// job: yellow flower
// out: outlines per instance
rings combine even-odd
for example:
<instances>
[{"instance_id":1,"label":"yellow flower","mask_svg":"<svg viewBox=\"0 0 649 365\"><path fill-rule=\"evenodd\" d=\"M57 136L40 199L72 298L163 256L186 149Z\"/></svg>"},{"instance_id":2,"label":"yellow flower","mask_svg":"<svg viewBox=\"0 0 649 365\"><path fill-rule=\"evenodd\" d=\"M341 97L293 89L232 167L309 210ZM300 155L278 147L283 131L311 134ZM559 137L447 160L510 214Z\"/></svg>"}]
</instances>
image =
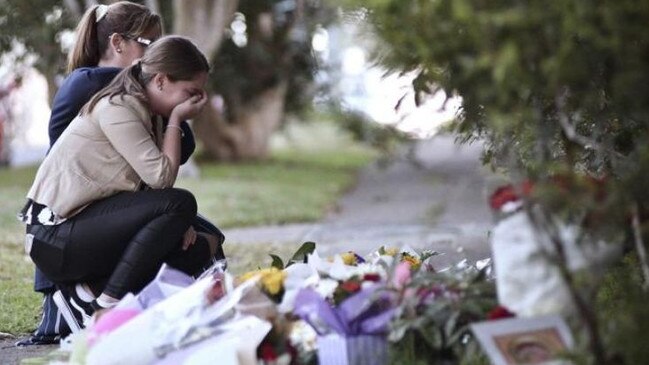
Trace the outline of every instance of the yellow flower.
<instances>
[{"instance_id":1,"label":"yellow flower","mask_svg":"<svg viewBox=\"0 0 649 365\"><path fill-rule=\"evenodd\" d=\"M286 276L285 272L272 268L276 270L274 270L262 276L261 280L262 286L265 291L271 295L275 295L279 293L282 289L284 280Z\"/></svg>"},{"instance_id":2,"label":"yellow flower","mask_svg":"<svg viewBox=\"0 0 649 365\"><path fill-rule=\"evenodd\" d=\"M357 260L355 255L352 251L345 253L341 254L341 257L345 265L349 265L353 266L357 264Z\"/></svg>"},{"instance_id":3,"label":"yellow flower","mask_svg":"<svg viewBox=\"0 0 649 365\"><path fill-rule=\"evenodd\" d=\"M421 261L416 257L405 252L402 253L401 261L404 262L409 262L412 269L416 269L415 270L419 268L421 264Z\"/></svg>"},{"instance_id":4,"label":"yellow flower","mask_svg":"<svg viewBox=\"0 0 649 365\"><path fill-rule=\"evenodd\" d=\"M270 269L259 269L257 270L253 270L245 273L240 276L238 281L242 283L250 279L259 275L264 275L262 274Z\"/></svg>"},{"instance_id":5,"label":"yellow flower","mask_svg":"<svg viewBox=\"0 0 649 365\"><path fill-rule=\"evenodd\" d=\"M245 273L239 277L239 281L242 282L246 281L256 276L260 276L260 281L262 289L271 295L275 295L279 293L283 287L283 283L286 276L285 272L274 267L250 271Z\"/></svg>"}]
</instances>

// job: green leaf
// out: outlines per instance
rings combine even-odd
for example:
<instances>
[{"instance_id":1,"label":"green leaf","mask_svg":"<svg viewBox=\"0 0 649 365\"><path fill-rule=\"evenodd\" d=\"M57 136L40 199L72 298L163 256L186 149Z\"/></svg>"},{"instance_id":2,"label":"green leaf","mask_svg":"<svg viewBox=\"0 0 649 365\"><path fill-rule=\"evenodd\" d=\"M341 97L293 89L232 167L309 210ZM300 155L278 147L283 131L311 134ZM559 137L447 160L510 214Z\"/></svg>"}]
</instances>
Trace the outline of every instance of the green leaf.
<instances>
[{"instance_id":1,"label":"green leaf","mask_svg":"<svg viewBox=\"0 0 649 365\"><path fill-rule=\"evenodd\" d=\"M454 331L456 327L458 318L459 318L461 313L459 312L453 312L448 318L444 326L444 329L445 337L449 340L453 337Z\"/></svg>"},{"instance_id":2,"label":"green leaf","mask_svg":"<svg viewBox=\"0 0 649 365\"><path fill-rule=\"evenodd\" d=\"M272 259L271 267L274 267L280 270L283 270L284 268L284 264L282 259L278 256L273 254L269 254L269 255Z\"/></svg>"},{"instance_id":3,"label":"green leaf","mask_svg":"<svg viewBox=\"0 0 649 365\"><path fill-rule=\"evenodd\" d=\"M298 262L302 262L306 263L307 257L308 255L313 253L316 247L316 243L309 241L303 243L294 254L289 261L287 267L294 263Z\"/></svg>"}]
</instances>

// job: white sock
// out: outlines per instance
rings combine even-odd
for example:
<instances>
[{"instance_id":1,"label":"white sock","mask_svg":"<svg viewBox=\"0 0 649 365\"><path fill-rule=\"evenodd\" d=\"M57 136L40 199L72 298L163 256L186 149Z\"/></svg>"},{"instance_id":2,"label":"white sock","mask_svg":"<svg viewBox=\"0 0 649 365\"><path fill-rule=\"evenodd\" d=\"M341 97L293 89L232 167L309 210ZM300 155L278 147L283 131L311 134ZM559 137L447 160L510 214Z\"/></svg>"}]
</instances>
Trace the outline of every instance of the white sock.
<instances>
[{"instance_id":1,"label":"white sock","mask_svg":"<svg viewBox=\"0 0 649 365\"><path fill-rule=\"evenodd\" d=\"M95 298L91 291L82 284L76 284L75 286L75 290L78 297L85 302L92 302Z\"/></svg>"},{"instance_id":2,"label":"white sock","mask_svg":"<svg viewBox=\"0 0 649 365\"><path fill-rule=\"evenodd\" d=\"M108 296L104 294L101 294L96 300L97 304L102 307L108 309L113 307L120 301L116 299Z\"/></svg>"}]
</instances>

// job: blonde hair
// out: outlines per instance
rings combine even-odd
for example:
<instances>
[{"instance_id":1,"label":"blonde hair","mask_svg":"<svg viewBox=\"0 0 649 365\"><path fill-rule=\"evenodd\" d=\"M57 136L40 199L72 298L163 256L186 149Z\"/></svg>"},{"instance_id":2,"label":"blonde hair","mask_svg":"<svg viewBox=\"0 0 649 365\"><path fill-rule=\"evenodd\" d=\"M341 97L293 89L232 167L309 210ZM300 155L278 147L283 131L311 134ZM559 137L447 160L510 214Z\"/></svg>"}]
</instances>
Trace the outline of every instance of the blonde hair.
<instances>
[{"instance_id":1,"label":"blonde hair","mask_svg":"<svg viewBox=\"0 0 649 365\"><path fill-rule=\"evenodd\" d=\"M106 51L109 45L109 39L112 34L116 33L132 39L142 36L145 32L155 32L158 36L162 34L162 26L160 16L153 13L145 6L127 1L120 1L110 5L96 5L89 8L82 18L76 30L75 48L69 53L67 71L69 72L80 67L92 67L97 66L102 56ZM98 11L102 13L97 15Z\"/></svg>"},{"instance_id":2,"label":"blonde hair","mask_svg":"<svg viewBox=\"0 0 649 365\"><path fill-rule=\"evenodd\" d=\"M145 90L146 85L150 82L156 74L165 74L170 81L184 81L191 80L203 72L208 73L210 68L207 59L189 39L179 36L166 36L152 43L146 50L141 60L121 71L110 84L93 96L89 102L82 109L80 114L90 113L99 100L107 96L110 100L116 96L132 95L148 106L148 101Z\"/></svg>"}]
</instances>

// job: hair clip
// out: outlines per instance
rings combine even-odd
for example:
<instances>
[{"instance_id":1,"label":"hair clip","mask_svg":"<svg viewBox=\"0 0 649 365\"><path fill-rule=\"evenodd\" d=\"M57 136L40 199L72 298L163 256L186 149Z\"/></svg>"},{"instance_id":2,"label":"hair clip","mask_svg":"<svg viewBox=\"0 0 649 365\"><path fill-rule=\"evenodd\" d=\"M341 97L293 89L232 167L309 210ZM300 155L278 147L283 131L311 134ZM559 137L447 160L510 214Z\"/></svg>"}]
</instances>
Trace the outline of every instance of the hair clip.
<instances>
[{"instance_id":1,"label":"hair clip","mask_svg":"<svg viewBox=\"0 0 649 365\"><path fill-rule=\"evenodd\" d=\"M137 37L136 39L135 37L135 41L141 44L146 47L150 45L152 42L152 40L145 38L141 37Z\"/></svg>"},{"instance_id":2,"label":"hair clip","mask_svg":"<svg viewBox=\"0 0 649 365\"><path fill-rule=\"evenodd\" d=\"M108 10L108 6L103 4L100 4L95 10L96 22L98 22L106 15Z\"/></svg>"}]
</instances>

